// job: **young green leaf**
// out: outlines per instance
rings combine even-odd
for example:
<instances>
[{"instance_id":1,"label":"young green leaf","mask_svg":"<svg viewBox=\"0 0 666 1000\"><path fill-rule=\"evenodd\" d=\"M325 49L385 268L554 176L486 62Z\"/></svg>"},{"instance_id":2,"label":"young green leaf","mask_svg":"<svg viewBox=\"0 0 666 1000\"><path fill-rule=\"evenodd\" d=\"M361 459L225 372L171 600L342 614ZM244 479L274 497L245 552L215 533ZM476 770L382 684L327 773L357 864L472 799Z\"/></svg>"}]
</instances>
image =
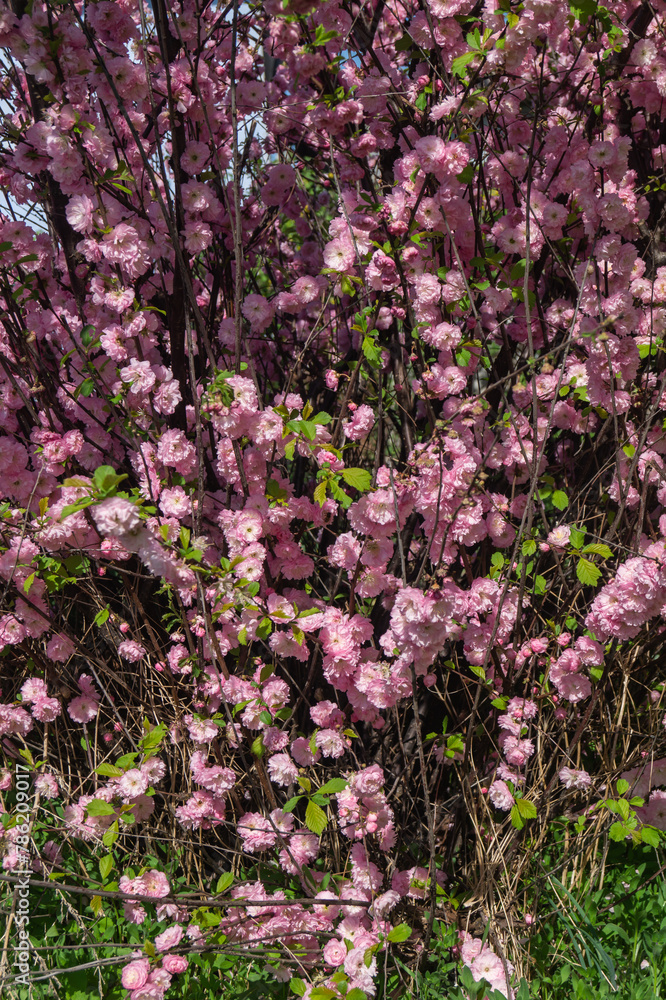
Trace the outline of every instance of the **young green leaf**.
<instances>
[{"instance_id":1,"label":"young green leaf","mask_svg":"<svg viewBox=\"0 0 666 1000\"><path fill-rule=\"evenodd\" d=\"M557 490L551 495L551 500L554 506L559 510L564 511L569 505L569 500L566 493L561 490Z\"/></svg>"},{"instance_id":2,"label":"young green leaf","mask_svg":"<svg viewBox=\"0 0 666 1000\"><path fill-rule=\"evenodd\" d=\"M305 823L309 830L317 835L321 835L327 826L328 821L325 813L321 807L310 799L306 811Z\"/></svg>"},{"instance_id":3,"label":"young green leaf","mask_svg":"<svg viewBox=\"0 0 666 1000\"><path fill-rule=\"evenodd\" d=\"M526 820L536 818L537 814L537 810L534 803L523 798L516 799L515 805L522 819Z\"/></svg>"},{"instance_id":4,"label":"young green leaf","mask_svg":"<svg viewBox=\"0 0 666 1000\"><path fill-rule=\"evenodd\" d=\"M372 480L371 474L366 470L359 468L346 468L342 470L342 477L347 484L362 492L369 490L371 486Z\"/></svg>"},{"instance_id":5,"label":"young green leaf","mask_svg":"<svg viewBox=\"0 0 666 1000\"><path fill-rule=\"evenodd\" d=\"M577 577L583 585L596 586L601 576L601 571L594 563L589 560L584 558L579 558L576 568Z\"/></svg>"},{"instance_id":6,"label":"young green leaf","mask_svg":"<svg viewBox=\"0 0 666 1000\"><path fill-rule=\"evenodd\" d=\"M394 943L400 943L408 940L412 933L412 929L407 923L401 923L393 928L387 935L389 942Z\"/></svg>"},{"instance_id":7,"label":"young green leaf","mask_svg":"<svg viewBox=\"0 0 666 1000\"><path fill-rule=\"evenodd\" d=\"M86 807L89 816L107 816L115 814L116 810L111 804L99 799L93 799Z\"/></svg>"},{"instance_id":8,"label":"young green leaf","mask_svg":"<svg viewBox=\"0 0 666 1000\"><path fill-rule=\"evenodd\" d=\"M124 772L121 768L109 763L102 763L96 768L96 773L108 777L118 777L122 776Z\"/></svg>"},{"instance_id":9,"label":"young green leaf","mask_svg":"<svg viewBox=\"0 0 666 1000\"><path fill-rule=\"evenodd\" d=\"M107 878L114 866L114 859L112 855L109 854L100 859L99 868L103 881L106 881Z\"/></svg>"},{"instance_id":10,"label":"young green leaf","mask_svg":"<svg viewBox=\"0 0 666 1000\"><path fill-rule=\"evenodd\" d=\"M583 553L589 553L599 555L605 558L610 558L612 555L612 550L605 543L590 543L583 548Z\"/></svg>"},{"instance_id":11,"label":"young green leaf","mask_svg":"<svg viewBox=\"0 0 666 1000\"><path fill-rule=\"evenodd\" d=\"M232 884L234 880L234 875L230 872L224 872L219 878L216 887L216 893L221 893L226 891Z\"/></svg>"},{"instance_id":12,"label":"young green leaf","mask_svg":"<svg viewBox=\"0 0 666 1000\"><path fill-rule=\"evenodd\" d=\"M322 785L319 790L320 793L336 793L340 792L346 788L348 784L347 780L343 778L331 778Z\"/></svg>"}]
</instances>

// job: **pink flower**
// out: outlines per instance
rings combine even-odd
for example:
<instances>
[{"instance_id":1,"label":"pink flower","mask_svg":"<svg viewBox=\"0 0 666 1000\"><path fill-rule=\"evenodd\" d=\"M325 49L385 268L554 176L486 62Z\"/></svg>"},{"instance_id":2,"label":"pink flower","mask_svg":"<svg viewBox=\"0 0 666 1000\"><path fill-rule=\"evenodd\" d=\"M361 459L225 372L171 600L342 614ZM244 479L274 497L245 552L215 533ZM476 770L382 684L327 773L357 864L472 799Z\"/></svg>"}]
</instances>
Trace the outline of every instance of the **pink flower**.
<instances>
[{"instance_id":1,"label":"pink flower","mask_svg":"<svg viewBox=\"0 0 666 1000\"><path fill-rule=\"evenodd\" d=\"M258 813L245 813L238 821L237 828L243 842L244 849L250 853L260 852L273 847L278 837L269 822L265 817Z\"/></svg>"},{"instance_id":2,"label":"pink flower","mask_svg":"<svg viewBox=\"0 0 666 1000\"><path fill-rule=\"evenodd\" d=\"M287 786L294 782L298 776L298 770L297 768L287 753L278 753L271 757L268 762L267 768L272 781L280 785Z\"/></svg>"},{"instance_id":3,"label":"pink flower","mask_svg":"<svg viewBox=\"0 0 666 1000\"><path fill-rule=\"evenodd\" d=\"M374 425L375 421L375 414L370 406L363 404L356 409L352 417L351 421L347 421L343 426L345 436L351 440L355 441L360 440L368 434Z\"/></svg>"},{"instance_id":4,"label":"pink flower","mask_svg":"<svg viewBox=\"0 0 666 1000\"><path fill-rule=\"evenodd\" d=\"M348 272L353 268L356 258L356 252L351 242L345 239L340 238L336 238L327 243L324 248L324 260L326 267L338 272Z\"/></svg>"},{"instance_id":5,"label":"pink flower","mask_svg":"<svg viewBox=\"0 0 666 1000\"><path fill-rule=\"evenodd\" d=\"M497 990L507 996L510 991L506 973L513 973L513 966L507 960L505 969L505 963L488 947L483 947L482 951L472 962L470 966L473 977L477 982L483 979L487 981L493 990Z\"/></svg>"},{"instance_id":6,"label":"pink flower","mask_svg":"<svg viewBox=\"0 0 666 1000\"><path fill-rule=\"evenodd\" d=\"M102 501L91 508L93 518L101 537L118 537L129 551L137 551L146 535L146 531L144 523L140 517L136 505L130 501L120 497L113 497Z\"/></svg>"},{"instance_id":7,"label":"pink flower","mask_svg":"<svg viewBox=\"0 0 666 1000\"><path fill-rule=\"evenodd\" d=\"M145 873L133 881L133 890L139 894L155 898L161 898L168 895L170 891L170 885L168 879L164 873L154 870Z\"/></svg>"},{"instance_id":8,"label":"pink flower","mask_svg":"<svg viewBox=\"0 0 666 1000\"><path fill-rule=\"evenodd\" d=\"M134 990L143 986L147 982L150 971L150 962L146 959L139 959L131 962L123 968L121 979L123 987L127 989Z\"/></svg>"},{"instance_id":9,"label":"pink flower","mask_svg":"<svg viewBox=\"0 0 666 1000\"><path fill-rule=\"evenodd\" d=\"M179 944L183 936L183 928L177 924L168 928L154 939L155 948L157 952L165 951L175 947Z\"/></svg>"},{"instance_id":10,"label":"pink flower","mask_svg":"<svg viewBox=\"0 0 666 1000\"><path fill-rule=\"evenodd\" d=\"M118 651L119 655L130 662L139 662L146 654L146 650L139 642L132 640L127 640L120 643L118 647Z\"/></svg>"},{"instance_id":11,"label":"pink flower","mask_svg":"<svg viewBox=\"0 0 666 1000\"><path fill-rule=\"evenodd\" d=\"M147 271L150 263L150 259L147 242L139 238L137 231L130 225L122 223L104 236L102 246L102 252L108 261L113 264L119 264L131 282Z\"/></svg>"},{"instance_id":12,"label":"pink flower","mask_svg":"<svg viewBox=\"0 0 666 1000\"><path fill-rule=\"evenodd\" d=\"M162 966L170 973L174 974L183 972L188 967L189 963L188 959L184 956L168 955L162 959Z\"/></svg>"},{"instance_id":13,"label":"pink flower","mask_svg":"<svg viewBox=\"0 0 666 1000\"><path fill-rule=\"evenodd\" d=\"M118 788L122 796L126 798L132 798L144 794L148 787L148 780L145 774L136 767L125 772L123 776L118 779Z\"/></svg>"},{"instance_id":14,"label":"pink flower","mask_svg":"<svg viewBox=\"0 0 666 1000\"><path fill-rule=\"evenodd\" d=\"M243 314L250 323L252 331L262 332L269 326L273 319L275 310L274 307L264 296L256 294L251 294L245 297L241 309Z\"/></svg>"},{"instance_id":15,"label":"pink flower","mask_svg":"<svg viewBox=\"0 0 666 1000\"><path fill-rule=\"evenodd\" d=\"M568 545L571 532L571 526L567 525L560 525L549 532L547 539L548 544L555 548L564 548Z\"/></svg>"},{"instance_id":16,"label":"pink flower","mask_svg":"<svg viewBox=\"0 0 666 1000\"><path fill-rule=\"evenodd\" d=\"M210 155L208 146L204 143L196 141L192 141L187 143L185 150L180 159L180 164L183 170L193 176L201 172L204 168Z\"/></svg>"},{"instance_id":17,"label":"pink flower","mask_svg":"<svg viewBox=\"0 0 666 1000\"><path fill-rule=\"evenodd\" d=\"M58 700L54 698L45 698L36 700L32 706L31 711L34 718L42 722L53 722L61 713L61 706Z\"/></svg>"},{"instance_id":18,"label":"pink flower","mask_svg":"<svg viewBox=\"0 0 666 1000\"><path fill-rule=\"evenodd\" d=\"M501 780L497 780L493 782L488 791L488 798L495 807L502 810L507 811L512 808L515 802L514 796L513 796L505 782Z\"/></svg>"},{"instance_id":19,"label":"pink flower","mask_svg":"<svg viewBox=\"0 0 666 1000\"><path fill-rule=\"evenodd\" d=\"M86 195L73 195L69 200L65 213L68 221L74 230L83 233L87 233L91 231L93 227L93 218L94 202Z\"/></svg>"},{"instance_id":20,"label":"pink flower","mask_svg":"<svg viewBox=\"0 0 666 1000\"><path fill-rule=\"evenodd\" d=\"M38 678L30 678L21 686L21 694L23 702L27 704L41 700L47 697L47 686L45 680Z\"/></svg>"},{"instance_id":21,"label":"pink flower","mask_svg":"<svg viewBox=\"0 0 666 1000\"><path fill-rule=\"evenodd\" d=\"M434 135L429 135L418 140L415 144L414 148L419 160L420 165L425 172L433 172L441 169L445 166L446 160L446 144L442 139Z\"/></svg>"},{"instance_id":22,"label":"pink flower","mask_svg":"<svg viewBox=\"0 0 666 1000\"><path fill-rule=\"evenodd\" d=\"M326 964L333 967L337 967L343 964L347 955L347 949L343 941L332 939L328 941L323 950L323 956Z\"/></svg>"},{"instance_id":23,"label":"pink flower","mask_svg":"<svg viewBox=\"0 0 666 1000\"><path fill-rule=\"evenodd\" d=\"M75 647L73 642L65 636L60 634L55 634L49 642L46 648L46 654L49 659L55 662L66 662L75 651Z\"/></svg>"},{"instance_id":24,"label":"pink flower","mask_svg":"<svg viewBox=\"0 0 666 1000\"><path fill-rule=\"evenodd\" d=\"M163 433L158 443L157 456L163 465L173 467L180 474L187 476L195 469L197 462L196 450L194 446L185 436L182 430L172 428Z\"/></svg>"},{"instance_id":25,"label":"pink flower","mask_svg":"<svg viewBox=\"0 0 666 1000\"><path fill-rule=\"evenodd\" d=\"M72 699L67 706L68 713L75 722L84 723L89 722L96 717L99 711L99 702L85 694Z\"/></svg>"},{"instance_id":26,"label":"pink flower","mask_svg":"<svg viewBox=\"0 0 666 1000\"><path fill-rule=\"evenodd\" d=\"M579 770L571 769L567 767L563 767L559 772L558 776L567 789L585 789L591 787L591 776L584 770Z\"/></svg>"}]
</instances>

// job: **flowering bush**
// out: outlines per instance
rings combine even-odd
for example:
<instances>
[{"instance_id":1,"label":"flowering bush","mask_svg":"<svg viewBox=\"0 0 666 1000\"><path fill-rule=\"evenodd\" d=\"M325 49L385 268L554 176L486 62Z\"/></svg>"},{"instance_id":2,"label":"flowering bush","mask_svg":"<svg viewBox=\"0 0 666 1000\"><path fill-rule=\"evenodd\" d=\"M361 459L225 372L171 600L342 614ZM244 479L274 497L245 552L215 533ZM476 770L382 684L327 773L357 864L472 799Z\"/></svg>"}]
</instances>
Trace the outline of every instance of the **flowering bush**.
<instances>
[{"instance_id":1,"label":"flowering bush","mask_svg":"<svg viewBox=\"0 0 666 1000\"><path fill-rule=\"evenodd\" d=\"M560 867L604 838L655 849L666 827L663 636L666 611L666 253L663 242L663 101L666 94L665 4L464 0L281 1L228 5L132 0L60 3L0 3L3 121L0 174L6 197L0 224L1 695L3 877L10 888L26 865L67 892L93 888L92 914L117 901L128 946L104 974L130 1000L160 1000L171 987L184 992L216 952L264 961L277 988L312 999L387 995L388 975L420 975L438 934L462 969L467 993L511 995L530 970L520 938L538 921L538 857L558 844ZM22 767L29 773L49 829L23 821Z\"/></svg>"}]
</instances>

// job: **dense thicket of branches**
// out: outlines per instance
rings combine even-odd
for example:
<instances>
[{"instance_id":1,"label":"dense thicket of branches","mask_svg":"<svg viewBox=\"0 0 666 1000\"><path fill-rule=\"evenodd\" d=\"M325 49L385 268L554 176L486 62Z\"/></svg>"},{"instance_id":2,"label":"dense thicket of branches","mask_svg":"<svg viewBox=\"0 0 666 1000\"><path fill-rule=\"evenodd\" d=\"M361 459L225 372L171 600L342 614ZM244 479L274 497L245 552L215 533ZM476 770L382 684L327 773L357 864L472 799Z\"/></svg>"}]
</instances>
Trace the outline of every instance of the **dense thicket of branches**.
<instances>
[{"instance_id":1,"label":"dense thicket of branches","mask_svg":"<svg viewBox=\"0 0 666 1000\"><path fill-rule=\"evenodd\" d=\"M13 3L0 5L3 215L0 224L0 461L3 504L0 534L4 867L10 877L30 863L71 886L92 884L83 858L97 857L105 890L123 901L126 921L141 925L155 900L164 935L121 973L133 1000L158 1000L197 950L259 951L306 998L375 995L397 947L408 966L427 953L436 918L458 926L461 962L505 996L530 965L517 943L539 911L540 856L555 843L564 869L612 838L658 846L664 825L663 616L666 600L664 113L666 66L664 3L486 0L269 1L263 4L122 1ZM30 769L40 808L23 824L16 761ZM201 893L171 896L180 879Z\"/></svg>"}]
</instances>

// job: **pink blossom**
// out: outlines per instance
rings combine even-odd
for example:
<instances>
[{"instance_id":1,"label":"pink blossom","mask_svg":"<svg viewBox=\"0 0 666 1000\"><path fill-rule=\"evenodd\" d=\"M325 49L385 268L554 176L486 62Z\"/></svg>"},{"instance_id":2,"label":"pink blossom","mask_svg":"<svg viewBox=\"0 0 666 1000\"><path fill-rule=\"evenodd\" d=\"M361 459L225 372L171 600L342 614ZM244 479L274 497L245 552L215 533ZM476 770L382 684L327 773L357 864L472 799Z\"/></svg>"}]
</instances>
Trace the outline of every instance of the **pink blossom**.
<instances>
[{"instance_id":1,"label":"pink blossom","mask_svg":"<svg viewBox=\"0 0 666 1000\"><path fill-rule=\"evenodd\" d=\"M560 780L564 784L567 789L585 789L590 787L591 783L590 775L584 770L579 770L571 769L567 767L563 767L558 773Z\"/></svg>"},{"instance_id":2,"label":"pink blossom","mask_svg":"<svg viewBox=\"0 0 666 1000\"><path fill-rule=\"evenodd\" d=\"M173 955L166 955L162 960L163 967L170 973L175 974L180 973L186 970L189 964L189 960L185 956Z\"/></svg>"},{"instance_id":3,"label":"pink blossom","mask_svg":"<svg viewBox=\"0 0 666 1000\"><path fill-rule=\"evenodd\" d=\"M99 711L99 702L85 694L72 699L68 704L67 709L69 715L75 722L86 723L92 721L97 715Z\"/></svg>"},{"instance_id":4,"label":"pink blossom","mask_svg":"<svg viewBox=\"0 0 666 1000\"><path fill-rule=\"evenodd\" d=\"M269 774L272 780L280 785L287 786L294 782L298 775L298 770L287 753L279 753L270 758L267 765Z\"/></svg>"},{"instance_id":5,"label":"pink blossom","mask_svg":"<svg viewBox=\"0 0 666 1000\"><path fill-rule=\"evenodd\" d=\"M333 967L337 967L343 964L347 955L347 949L345 945L342 941L333 938L324 946L323 953L324 960L326 964Z\"/></svg>"},{"instance_id":6,"label":"pink blossom","mask_svg":"<svg viewBox=\"0 0 666 1000\"><path fill-rule=\"evenodd\" d=\"M123 968L121 978L123 987L131 990L135 990L142 986L147 982L150 971L150 962L146 959L139 959L131 962Z\"/></svg>"},{"instance_id":7,"label":"pink blossom","mask_svg":"<svg viewBox=\"0 0 666 1000\"><path fill-rule=\"evenodd\" d=\"M66 214L67 220L74 230L83 233L89 233L93 227L93 216L94 204L90 198L86 195L73 195L69 200L66 210Z\"/></svg>"},{"instance_id":8,"label":"pink blossom","mask_svg":"<svg viewBox=\"0 0 666 1000\"><path fill-rule=\"evenodd\" d=\"M497 780L493 782L488 791L488 796L490 801L496 808L507 811L514 805L515 799L505 782L501 780Z\"/></svg>"},{"instance_id":9,"label":"pink blossom","mask_svg":"<svg viewBox=\"0 0 666 1000\"><path fill-rule=\"evenodd\" d=\"M187 476L193 471L196 465L196 450L193 444L187 440L183 432L177 429L170 429L163 433L158 443L157 456L164 465L172 467L178 472Z\"/></svg>"},{"instance_id":10,"label":"pink blossom","mask_svg":"<svg viewBox=\"0 0 666 1000\"><path fill-rule=\"evenodd\" d=\"M352 417L352 419L344 424L344 433L347 438L354 441L360 440L367 435L372 428L375 422L375 415L372 409L368 405L364 404L357 408Z\"/></svg>"},{"instance_id":11,"label":"pink blossom","mask_svg":"<svg viewBox=\"0 0 666 1000\"><path fill-rule=\"evenodd\" d=\"M145 793L148 787L148 780L145 774L141 770L134 768L125 772L123 776L118 779L118 788L121 794L128 799Z\"/></svg>"},{"instance_id":12,"label":"pink blossom","mask_svg":"<svg viewBox=\"0 0 666 1000\"><path fill-rule=\"evenodd\" d=\"M183 928L177 924L168 928L156 937L154 943L156 951L159 952L165 951L175 947L179 944L183 936Z\"/></svg>"},{"instance_id":13,"label":"pink blossom","mask_svg":"<svg viewBox=\"0 0 666 1000\"><path fill-rule=\"evenodd\" d=\"M118 649L119 655L130 662L139 662L146 654L146 650L139 642L132 640L125 640L119 644Z\"/></svg>"}]
</instances>

